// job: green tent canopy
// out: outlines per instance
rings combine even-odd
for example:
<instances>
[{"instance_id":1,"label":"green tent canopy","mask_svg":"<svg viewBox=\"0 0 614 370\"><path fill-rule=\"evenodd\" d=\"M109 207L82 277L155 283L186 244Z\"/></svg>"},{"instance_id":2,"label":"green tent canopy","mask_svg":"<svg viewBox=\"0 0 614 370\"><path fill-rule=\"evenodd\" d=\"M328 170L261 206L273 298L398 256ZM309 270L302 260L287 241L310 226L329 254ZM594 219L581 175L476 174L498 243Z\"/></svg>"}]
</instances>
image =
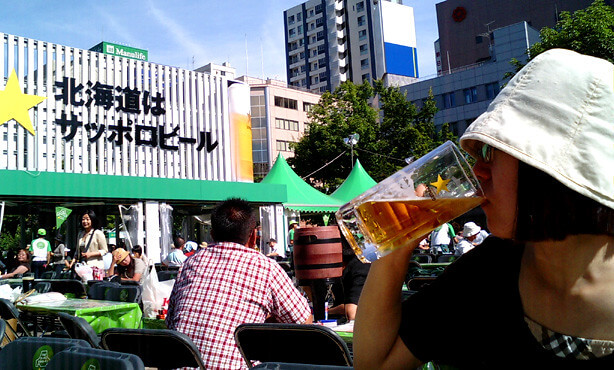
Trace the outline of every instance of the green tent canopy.
<instances>
[{"instance_id":1,"label":"green tent canopy","mask_svg":"<svg viewBox=\"0 0 614 370\"><path fill-rule=\"evenodd\" d=\"M307 212L336 212L344 202L322 193L311 186L298 176L287 163L285 159L279 154L275 163L267 175L261 182L264 184L282 184L287 186L287 201L283 203L284 207L293 210Z\"/></svg>"},{"instance_id":2,"label":"green tent canopy","mask_svg":"<svg viewBox=\"0 0 614 370\"><path fill-rule=\"evenodd\" d=\"M330 196L339 200L345 203L349 202L351 200L377 184L365 170L357 159L351 172L344 182Z\"/></svg>"}]
</instances>

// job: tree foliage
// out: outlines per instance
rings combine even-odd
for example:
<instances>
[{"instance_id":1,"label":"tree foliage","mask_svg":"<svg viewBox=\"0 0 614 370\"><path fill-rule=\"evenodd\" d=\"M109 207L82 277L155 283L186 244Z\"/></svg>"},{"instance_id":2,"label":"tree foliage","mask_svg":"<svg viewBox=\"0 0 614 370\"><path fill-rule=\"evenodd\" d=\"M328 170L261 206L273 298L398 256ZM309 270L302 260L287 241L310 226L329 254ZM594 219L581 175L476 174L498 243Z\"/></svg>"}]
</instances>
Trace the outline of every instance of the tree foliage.
<instances>
[{"instance_id":1,"label":"tree foliage","mask_svg":"<svg viewBox=\"0 0 614 370\"><path fill-rule=\"evenodd\" d=\"M435 129L433 118L438 109L431 93L421 109L409 102L398 87L385 87L381 81L376 81L373 86L366 82L359 86L346 81L333 92L325 92L309 114L310 122L309 132L297 143L293 145L295 156L288 160L300 177L308 176L310 182L329 193L336 189L350 173L352 165L350 147L344 143L344 139L355 133L361 135L358 144L354 146L354 160L359 159L366 171L377 181L382 180L406 165L404 159L411 157L418 158L448 139L454 139L446 124L440 132ZM329 166L322 167L333 160Z\"/></svg>"},{"instance_id":2,"label":"tree foliage","mask_svg":"<svg viewBox=\"0 0 614 370\"><path fill-rule=\"evenodd\" d=\"M544 27L540 31L541 41L534 44L528 49L528 60L531 60L541 53L554 48L560 48L572 50L582 54L589 55L604 59L614 63L614 7L605 4L603 0L595 0L588 8L571 13L566 11L560 13L560 19L553 28ZM525 65L514 58L511 62L517 72Z\"/></svg>"}]
</instances>

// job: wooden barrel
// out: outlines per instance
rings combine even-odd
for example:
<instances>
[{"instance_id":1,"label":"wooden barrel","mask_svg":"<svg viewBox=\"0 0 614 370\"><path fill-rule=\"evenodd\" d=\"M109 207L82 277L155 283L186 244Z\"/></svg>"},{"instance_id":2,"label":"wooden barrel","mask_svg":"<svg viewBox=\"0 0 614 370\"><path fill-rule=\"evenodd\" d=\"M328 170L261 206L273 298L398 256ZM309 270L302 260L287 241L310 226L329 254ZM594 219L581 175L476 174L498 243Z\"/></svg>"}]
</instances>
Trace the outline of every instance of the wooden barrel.
<instances>
[{"instance_id":1,"label":"wooden barrel","mask_svg":"<svg viewBox=\"0 0 614 370\"><path fill-rule=\"evenodd\" d=\"M338 226L328 226L326 227L309 227L297 229L294 236L294 259L295 275L298 280L310 280L341 277L343 265L341 237Z\"/></svg>"}]
</instances>

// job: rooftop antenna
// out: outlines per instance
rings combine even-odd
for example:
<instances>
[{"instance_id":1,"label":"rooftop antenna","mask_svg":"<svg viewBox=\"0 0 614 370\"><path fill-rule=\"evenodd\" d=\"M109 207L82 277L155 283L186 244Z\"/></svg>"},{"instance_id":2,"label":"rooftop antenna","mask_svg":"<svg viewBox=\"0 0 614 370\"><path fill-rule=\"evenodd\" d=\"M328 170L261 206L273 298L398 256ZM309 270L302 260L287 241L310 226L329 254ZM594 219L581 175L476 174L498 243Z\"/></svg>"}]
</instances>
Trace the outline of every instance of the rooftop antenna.
<instances>
[{"instance_id":1,"label":"rooftop antenna","mask_svg":"<svg viewBox=\"0 0 614 370\"><path fill-rule=\"evenodd\" d=\"M247 34L245 34L245 47L246 65L246 71L245 75L248 76L248 51L247 38Z\"/></svg>"},{"instance_id":2,"label":"rooftop antenna","mask_svg":"<svg viewBox=\"0 0 614 370\"><path fill-rule=\"evenodd\" d=\"M263 53L263 48L262 39L260 36L260 40L261 56L261 72L263 82L265 80L264 71Z\"/></svg>"}]
</instances>

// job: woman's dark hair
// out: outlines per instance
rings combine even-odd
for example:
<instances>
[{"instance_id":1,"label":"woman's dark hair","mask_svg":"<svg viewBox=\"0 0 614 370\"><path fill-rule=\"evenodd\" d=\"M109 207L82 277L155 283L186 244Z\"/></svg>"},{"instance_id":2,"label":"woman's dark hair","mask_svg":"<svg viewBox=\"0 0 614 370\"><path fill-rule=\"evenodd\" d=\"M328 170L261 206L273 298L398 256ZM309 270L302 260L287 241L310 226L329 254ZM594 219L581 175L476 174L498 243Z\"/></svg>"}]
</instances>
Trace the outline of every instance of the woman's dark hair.
<instances>
[{"instance_id":1,"label":"woman's dark hair","mask_svg":"<svg viewBox=\"0 0 614 370\"><path fill-rule=\"evenodd\" d=\"M233 242L245 245L248 241L251 233L255 227L256 219L252 208L250 204L244 200L237 198L231 198L219 204L213 209L211 217L211 235L216 242Z\"/></svg>"},{"instance_id":2,"label":"woman's dark hair","mask_svg":"<svg viewBox=\"0 0 614 370\"><path fill-rule=\"evenodd\" d=\"M100 221L93 210L90 209L83 212L81 217L82 217L86 214L88 215L91 221L93 230L94 229L100 229L101 227L101 223Z\"/></svg>"},{"instance_id":3,"label":"woman's dark hair","mask_svg":"<svg viewBox=\"0 0 614 370\"><path fill-rule=\"evenodd\" d=\"M587 234L599 235L603 233L614 237L614 210L574 191L564 185L549 175L523 162L519 162L518 177L518 205L515 238L520 241L564 240L568 235Z\"/></svg>"},{"instance_id":4,"label":"woman's dark hair","mask_svg":"<svg viewBox=\"0 0 614 370\"><path fill-rule=\"evenodd\" d=\"M138 245L137 245L132 248L132 253L134 254L138 253L142 255L142 247Z\"/></svg>"},{"instance_id":5,"label":"woman's dark hair","mask_svg":"<svg viewBox=\"0 0 614 370\"><path fill-rule=\"evenodd\" d=\"M27 258L26 262L29 263L30 263L31 257L30 252L26 249L20 248L15 255L17 257L18 253L22 251L24 252Z\"/></svg>"}]
</instances>

